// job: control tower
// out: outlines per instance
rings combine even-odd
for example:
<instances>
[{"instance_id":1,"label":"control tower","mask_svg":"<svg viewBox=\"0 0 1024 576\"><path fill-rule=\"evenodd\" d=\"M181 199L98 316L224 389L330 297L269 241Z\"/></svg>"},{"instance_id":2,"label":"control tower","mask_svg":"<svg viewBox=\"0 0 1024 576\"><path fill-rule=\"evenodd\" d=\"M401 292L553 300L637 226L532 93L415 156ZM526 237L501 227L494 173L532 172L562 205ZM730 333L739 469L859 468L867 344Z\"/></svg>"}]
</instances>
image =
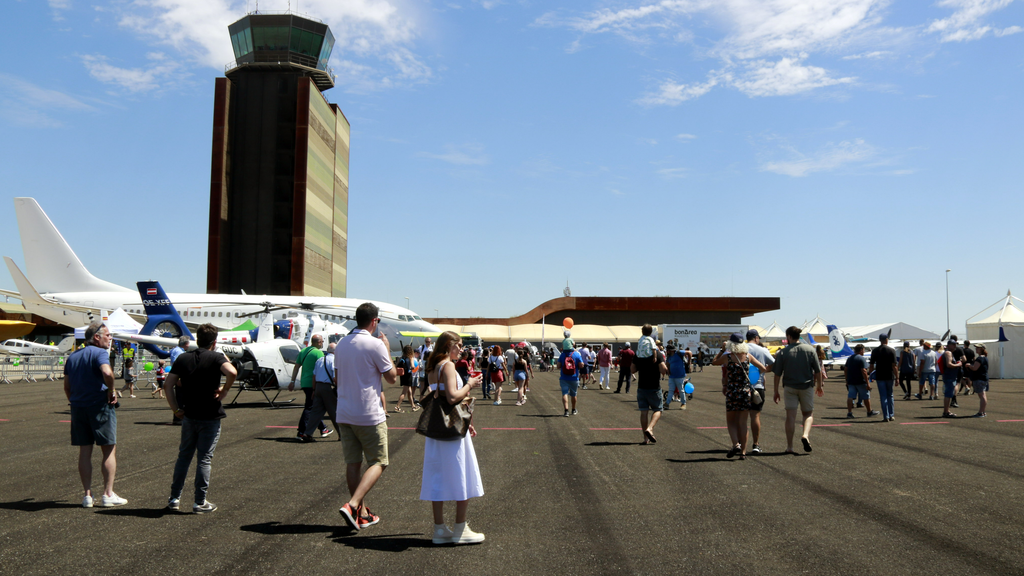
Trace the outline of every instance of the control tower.
<instances>
[{"instance_id":1,"label":"control tower","mask_svg":"<svg viewBox=\"0 0 1024 576\"><path fill-rule=\"evenodd\" d=\"M207 291L217 293L326 296L345 297L347 273L347 226L350 125L339 107L326 101L323 92L333 87L336 79L328 63L335 41L327 24L292 13L251 13L227 27L235 59L225 67L225 77L215 79Z\"/></svg>"}]
</instances>

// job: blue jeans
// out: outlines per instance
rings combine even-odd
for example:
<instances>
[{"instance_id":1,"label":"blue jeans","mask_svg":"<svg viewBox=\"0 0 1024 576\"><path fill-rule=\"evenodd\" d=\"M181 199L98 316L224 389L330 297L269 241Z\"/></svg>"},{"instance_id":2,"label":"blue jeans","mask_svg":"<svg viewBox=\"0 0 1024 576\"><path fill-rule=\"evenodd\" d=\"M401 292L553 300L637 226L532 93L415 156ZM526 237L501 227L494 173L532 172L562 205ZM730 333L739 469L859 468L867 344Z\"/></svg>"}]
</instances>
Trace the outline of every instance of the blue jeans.
<instances>
[{"instance_id":1,"label":"blue jeans","mask_svg":"<svg viewBox=\"0 0 1024 576\"><path fill-rule=\"evenodd\" d=\"M884 418L890 418L894 416L894 401L893 397L895 380L876 380L877 389L881 400L881 411Z\"/></svg>"},{"instance_id":2,"label":"blue jeans","mask_svg":"<svg viewBox=\"0 0 1024 576\"><path fill-rule=\"evenodd\" d=\"M686 404L686 394L684 389L686 377L678 378L670 378L668 380L668 390L664 408L668 410L672 401L674 393L678 393L680 397L680 402L684 407Z\"/></svg>"},{"instance_id":3,"label":"blue jeans","mask_svg":"<svg viewBox=\"0 0 1024 576\"><path fill-rule=\"evenodd\" d=\"M176 499L180 498L188 471L194 454L198 453L195 480L195 503L200 505L205 502L209 483L212 457L220 436L221 426L221 420L194 420L185 416L182 421L181 439L178 458L175 465L171 491L171 497Z\"/></svg>"}]
</instances>

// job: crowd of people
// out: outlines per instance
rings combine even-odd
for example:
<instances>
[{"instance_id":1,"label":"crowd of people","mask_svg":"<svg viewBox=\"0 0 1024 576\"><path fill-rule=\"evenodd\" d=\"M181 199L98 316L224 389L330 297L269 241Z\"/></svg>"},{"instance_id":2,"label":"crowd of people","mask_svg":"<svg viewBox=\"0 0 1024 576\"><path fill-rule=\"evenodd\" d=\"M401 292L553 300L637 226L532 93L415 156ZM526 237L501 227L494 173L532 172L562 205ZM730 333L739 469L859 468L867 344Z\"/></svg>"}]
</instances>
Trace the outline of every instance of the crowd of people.
<instances>
[{"instance_id":1,"label":"crowd of people","mask_svg":"<svg viewBox=\"0 0 1024 576\"><path fill-rule=\"evenodd\" d=\"M419 411L426 394L456 405L481 388L483 398L501 406L503 387L509 382L520 406L526 404L536 360L558 371L564 418L579 414L578 391L594 383L600 390L611 390L611 369L619 366L617 393L628 392L635 380L643 444L656 444L655 426L674 400L684 409L693 392L686 375L694 368L694 354L654 340L652 325L644 325L635 351L628 341L614 357L610 345L576 345L567 329L558 357L544 349L538 358L530 346L465 348L458 333L445 332L415 349L407 345L394 363L386 336L378 331L378 308L367 302L356 309L356 329L322 351L323 340L316 335L299 355L288 389L299 385L305 400L297 428L298 440L309 443L318 429L322 438L337 433L344 454L350 499L338 510L352 530L361 530L381 521L365 503L368 495L388 466L388 411L382 383L400 384L402 391L392 411ZM753 455L762 452L760 412L767 400L766 376L772 373L775 403L785 402L787 453L793 453L799 415L802 450L810 453L815 395L822 396L826 367L817 350L800 339L801 330L792 325L786 332L787 344L773 355L761 343L757 331L731 335L709 363L720 368L730 447L725 457L746 459L748 445ZM170 371L160 385L181 432L178 457L173 471L167 508L180 512L182 491L193 459L197 460L192 511L203 514L218 509L208 498L212 460L226 415L222 403L238 375L232 363L216 350L217 328L206 323L198 328L195 350L186 336L170 354ZM916 350L906 342L898 354L883 335L867 360L860 344L845 364L849 417L853 417L853 400L861 400L871 417L871 382L876 383L884 422L894 420L893 390L898 380L905 399L939 398L938 377L942 376L943 417L952 417L958 393L978 395L980 407L976 417L986 417L989 361L983 344L960 346L954 337L937 351L925 340ZM83 507L112 507L128 503L113 491L116 468L116 410L118 399L108 352L112 337L104 324L95 321L86 329L86 347L73 353L65 364L64 388L71 408L71 439L79 449L78 469L84 490ZM440 545L484 542L485 536L470 529L466 520L469 500L485 494L472 440L477 430L470 424L466 435L454 441L426 438L420 499L432 503L433 520L432 541ZM92 449L96 444L102 451L103 492L97 498L92 491ZM455 501L455 521L450 529L444 520L444 501ZM912 394L912 381L919 381L918 393ZM336 430L327 427L326 415Z\"/></svg>"}]
</instances>

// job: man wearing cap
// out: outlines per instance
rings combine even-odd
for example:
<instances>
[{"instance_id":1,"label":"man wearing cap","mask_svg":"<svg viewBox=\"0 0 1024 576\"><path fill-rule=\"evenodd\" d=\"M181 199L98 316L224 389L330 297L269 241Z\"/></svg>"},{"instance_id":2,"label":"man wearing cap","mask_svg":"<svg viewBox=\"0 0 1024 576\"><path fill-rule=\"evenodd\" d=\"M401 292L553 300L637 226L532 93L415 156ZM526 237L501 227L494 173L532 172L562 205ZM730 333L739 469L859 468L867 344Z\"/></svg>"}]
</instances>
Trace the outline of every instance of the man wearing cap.
<instances>
[{"instance_id":1,"label":"man wearing cap","mask_svg":"<svg viewBox=\"0 0 1024 576\"><path fill-rule=\"evenodd\" d=\"M749 411L750 419L750 427L752 438L751 454L759 454L763 451L759 444L759 439L761 426L760 419L760 414L764 404L765 396L765 375L752 365L752 371L757 371L757 381L750 380L755 394L759 395L761 402L752 403ZM760 336L756 330L749 330L746 334L746 340L748 347L748 354L757 360L769 370L773 366L775 359L768 350L760 345Z\"/></svg>"},{"instance_id":2,"label":"man wearing cap","mask_svg":"<svg viewBox=\"0 0 1024 576\"><path fill-rule=\"evenodd\" d=\"M626 342L623 349L619 353L618 357L619 361L619 372L618 385L615 393L617 394L621 392L624 378L626 385L626 393L629 393L632 376L631 366L636 354L631 350L631 346L630 342Z\"/></svg>"},{"instance_id":3,"label":"man wearing cap","mask_svg":"<svg viewBox=\"0 0 1024 576\"><path fill-rule=\"evenodd\" d=\"M935 399L935 391L937 380L936 368L937 356L933 350L930 342L925 341L921 352L918 356L918 366L917 371L919 379L919 392L914 396L919 400L923 399L923 393L927 382L929 389L929 400Z\"/></svg>"},{"instance_id":4,"label":"man wearing cap","mask_svg":"<svg viewBox=\"0 0 1024 576\"><path fill-rule=\"evenodd\" d=\"M813 422L814 393L823 397L823 391L821 367L814 347L800 341L801 329L791 325L786 331L788 345L777 353L773 367L774 377L774 401L777 405L781 398L779 387L781 381L785 394L787 448L786 453L794 453L793 446L797 408L802 409L803 427L801 439L805 452L811 452L812 448L809 439L809 435Z\"/></svg>"},{"instance_id":5,"label":"man wearing cap","mask_svg":"<svg viewBox=\"0 0 1024 576\"><path fill-rule=\"evenodd\" d=\"M888 422L894 420L893 389L898 369L895 350L888 345L888 333L879 334L880 345L873 350L870 357L869 372L874 371L882 410L883 421Z\"/></svg>"},{"instance_id":6,"label":"man wearing cap","mask_svg":"<svg viewBox=\"0 0 1024 576\"><path fill-rule=\"evenodd\" d=\"M957 415L950 412L951 403L955 400L956 388L962 363L956 360L954 353L958 346L957 341L952 339L948 341L944 355L944 368L942 373L943 387L943 403L944 407L943 418L955 418Z\"/></svg>"}]
</instances>

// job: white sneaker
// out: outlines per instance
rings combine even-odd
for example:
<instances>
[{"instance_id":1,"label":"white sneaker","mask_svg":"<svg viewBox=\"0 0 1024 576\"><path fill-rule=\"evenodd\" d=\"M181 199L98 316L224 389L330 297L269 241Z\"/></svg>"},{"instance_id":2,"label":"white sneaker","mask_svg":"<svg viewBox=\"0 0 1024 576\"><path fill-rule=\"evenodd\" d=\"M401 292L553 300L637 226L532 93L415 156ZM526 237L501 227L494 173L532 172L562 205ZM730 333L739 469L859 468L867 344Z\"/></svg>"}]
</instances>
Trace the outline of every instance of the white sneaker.
<instances>
[{"instance_id":1,"label":"white sneaker","mask_svg":"<svg viewBox=\"0 0 1024 576\"><path fill-rule=\"evenodd\" d=\"M167 509L174 511L180 511L180 499L171 497L169 497L168 502Z\"/></svg>"},{"instance_id":2,"label":"white sneaker","mask_svg":"<svg viewBox=\"0 0 1024 576\"><path fill-rule=\"evenodd\" d=\"M465 523L458 523L454 525L453 535L451 538L451 543L456 544L471 544L483 542L485 539L485 535L481 533L477 533L473 531L468 527L468 523L464 522Z\"/></svg>"},{"instance_id":3,"label":"white sneaker","mask_svg":"<svg viewBox=\"0 0 1024 576\"><path fill-rule=\"evenodd\" d=\"M111 496L103 495L97 505L101 507L112 507L124 505L129 502L125 499L120 497L113 492Z\"/></svg>"},{"instance_id":4,"label":"white sneaker","mask_svg":"<svg viewBox=\"0 0 1024 576\"><path fill-rule=\"evenodd\" d=\"M217 510L217 506L211 502L207 501L204 501L203 505L193 504L193 513L199 514L211 512Z\"/></svg>"},{"instance_id":5,"label":"white sneaker","mask_svg":"<svg viewBox=\"0 0 1024 576\"><path fill-rule=\"evenodd\" d=\"M82 507L85 508L92 508L94 504L94 501L92 496L85 495L82 502Z\"/></svg>"},{"instance_id":6,"label":"white sneaker","mask_svg":"<svg viewBox=\"0 0 1024 576\"><path fill-rule=\"evenodd\" d=\"M502 404L501 400L500 399L493 402L493 405L497 406Z\"/></svg>"},{"instance_id":7,"label":"white sneaker","mask_svg":"<svg viewBox=\"0 0 1024 576\"><path fill-rule=\"evenodd\" d=\"M510 391L512 393L518 393L518 386Z\"/></svg>"},{"instance_id":8,"label":"white sneaker","mask_svg":"<svg viewBox=\"0 0 1024 576\"><path fill-rule=\"evenodd\" d=\"M452 537L454 536L454 532L444 524L435 524L434 526L432 544L448 544L452 543Z\"/></svg>"}]
</instances>

